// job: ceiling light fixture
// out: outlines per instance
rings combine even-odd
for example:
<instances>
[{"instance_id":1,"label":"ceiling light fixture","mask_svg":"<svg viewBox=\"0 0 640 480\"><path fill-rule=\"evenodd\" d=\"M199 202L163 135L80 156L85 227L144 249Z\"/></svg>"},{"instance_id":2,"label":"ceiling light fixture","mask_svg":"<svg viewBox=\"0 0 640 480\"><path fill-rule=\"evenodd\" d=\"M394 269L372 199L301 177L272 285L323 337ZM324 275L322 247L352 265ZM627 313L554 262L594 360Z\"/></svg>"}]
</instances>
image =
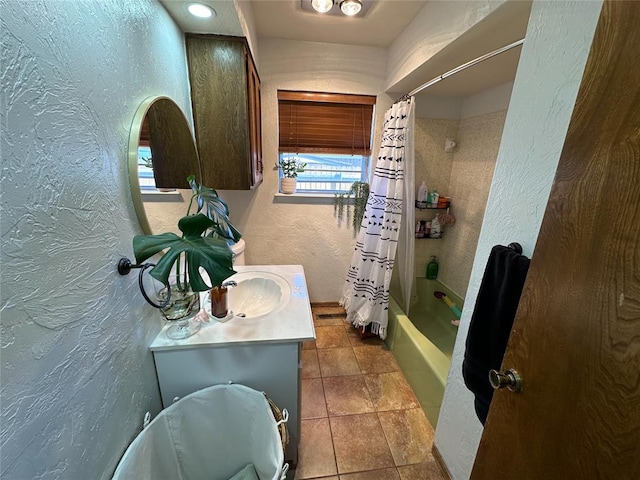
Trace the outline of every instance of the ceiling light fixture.
<instances>
[{"instance_id":1,"label":"ceiling light fixture","mask_svg":"<svg viewBox=\"0 0 640 480\"><path fill-rule=\"evenodd\" d=\"M187 6L188 12L197 17L204 18L209 18L215 15L214 10L207 6L202 4L196 3L192 3Z\"/></svg>"},{"instance_id":2,"label":"ceiling light fixture","mask_svg":"<svg viewBox=\"0 0 640 480\"><path fill-rule=\"evenodd\" d=\"M333 0L312 0L311 4L314 10L320 13L325 13L332 9L334 3Z\"/></svg>"},{"instance_id":3,"label":"ceiling light fixture","mask_svg":"<svg viewBox=\"0 0 640 480\"><path fill-rule=\"evenodd\" d=\"M344 0L340 2L340 8L343 13L348 16L353 16L358 14L362 8L362 4L360 0Z\"/></svg>"}]
</instances>

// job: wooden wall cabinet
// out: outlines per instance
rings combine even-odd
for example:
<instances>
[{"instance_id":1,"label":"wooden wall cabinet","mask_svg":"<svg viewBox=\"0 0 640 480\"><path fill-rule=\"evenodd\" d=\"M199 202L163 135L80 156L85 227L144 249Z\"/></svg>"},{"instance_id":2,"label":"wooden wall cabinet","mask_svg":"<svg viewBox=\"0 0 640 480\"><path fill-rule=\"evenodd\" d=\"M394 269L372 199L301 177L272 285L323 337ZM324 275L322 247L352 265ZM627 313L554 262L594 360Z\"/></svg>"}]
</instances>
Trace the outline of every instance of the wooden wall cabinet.
<instances>
[{"instance_id":1,"label":"wooden wall cabinet","mask_svg":"<svg viewBox=\"0 0 640 480\"><path fill-rule=\"evenodd\" d=\"M253 189L262 182L263 176L261 133L261 107L260 80L246 39L242 37L196 34L185 34L196 142L203 171L202 184L211 188L242 190Z\"/></svg>"}]
</instances>

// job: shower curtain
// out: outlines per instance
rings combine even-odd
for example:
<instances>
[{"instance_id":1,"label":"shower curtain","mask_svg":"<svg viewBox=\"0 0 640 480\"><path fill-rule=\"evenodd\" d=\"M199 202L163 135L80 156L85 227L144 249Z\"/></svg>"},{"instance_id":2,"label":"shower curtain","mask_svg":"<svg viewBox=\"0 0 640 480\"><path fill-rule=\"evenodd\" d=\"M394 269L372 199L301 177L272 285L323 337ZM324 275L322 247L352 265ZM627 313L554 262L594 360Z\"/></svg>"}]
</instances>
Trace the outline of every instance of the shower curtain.
<instances>
[{"instance_id":1,"label":"shower curtain","mask_svg":"<svg viewBox=\"0 0 640 480\"><path fill-rule=\"evenodd\" d=\"M407 140L411 135L407 127L413 126L414 102L412 97L395 103L385 114L382 139L370 189L370 193L356 243L355 249L347 274L340 303L345 307L348 320L358 328L371 324L371 331L384 339L387 331L388 317L389 288L402 221L405 165L408 156L413 159L413 146L407 149Z\"/></svg>"},{"instance_id":2,"label":"shower curtain","mask_svg":"<svg viewBox=\"0 0 640 480\"><path fill-rule=\"evenodd\" d=\"M404 196L401 226L396 257L396 265L400 282L401 298L396 298L405 313L409 314L411 304L417 299L414 287L415 283L415 195L415 167L414 144L415 122L415 99L411 106L411 110L408 120L405 150L404 173Z\"/></svg>"}]
</instances>

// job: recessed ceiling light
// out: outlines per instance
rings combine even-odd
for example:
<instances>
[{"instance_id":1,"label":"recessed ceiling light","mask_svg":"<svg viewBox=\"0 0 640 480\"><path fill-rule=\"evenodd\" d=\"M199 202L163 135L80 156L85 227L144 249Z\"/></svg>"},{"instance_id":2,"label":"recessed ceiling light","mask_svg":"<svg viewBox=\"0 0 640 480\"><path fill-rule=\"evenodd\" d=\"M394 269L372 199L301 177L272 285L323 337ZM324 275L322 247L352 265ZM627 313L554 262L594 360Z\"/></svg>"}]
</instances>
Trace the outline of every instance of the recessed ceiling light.
<instances>
[{"instance_id":1,"label":"recessed ceiling light","mask_svg":"<svg viewBox=\"0 0 640 480\"><path fill-rule=\"evenodd\" d=\"M353 16L358 14L362 8L362 3L358 0L343 0L340 4L340 8L343 13L348 16Z\"/></svg>"},{"instance_id":2,"label":"recessed ceiling light","mask_svg":"<svg viewBox=\"0 0 640 480\"><path fill-rule=\"evenodd\" d=\"M325 13L329 11L333 6L333 0L312 0L311 4L314 10L315 10L320 13Z\"/></svg>"},{"instance_id":3,"label":"recessed ceiling light","mask_svg":"<svg viewBox=\"0 0 640 480\"><path fill-rule=\"evenodd\" d=\"M196 3L190 3L187 8L190 13L195 16L202 18L209 18L215 15L214 10L207 6L202 4Z\"/></svg>"}]
</instances>

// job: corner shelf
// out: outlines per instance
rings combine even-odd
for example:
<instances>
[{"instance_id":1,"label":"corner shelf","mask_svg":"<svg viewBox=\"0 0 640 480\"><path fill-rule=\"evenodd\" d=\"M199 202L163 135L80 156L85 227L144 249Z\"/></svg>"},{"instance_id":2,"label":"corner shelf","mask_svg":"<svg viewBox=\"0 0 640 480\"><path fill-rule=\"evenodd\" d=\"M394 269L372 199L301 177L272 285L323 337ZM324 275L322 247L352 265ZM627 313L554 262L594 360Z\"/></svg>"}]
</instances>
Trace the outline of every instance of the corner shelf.
<instances>
[{"instance_id":1,"label":"corner shelf","mask_svg":"<svg viewBox=\"0 0 640 480\"><path fill-rule=\"evenodd\" d=\"M427 205L426 202L421 202L415 201L415 208L419 210L428 210L426 209L443 210L451 207L451 203L450 201L445 204L442 205L444 206L437 206Z\"/></svg>"},{"instance_id":2,"label":"corner shelf","mask_svg":"<svg viewBox=\"0 0 640 480\"><path fill-rule=\"evenodd\" d=\"M448 210L451 206L451 201L450 197L446 197L448 201L439 203L439 206L429 205L425 202L415 201L415 207L418 211L433 210ZM422 239L430 239L439 240L443 238L444 232L443 231L439 237L421 236L415 236L415 240ZM421 219L420 222L424 222Z\"/></svg>"}]
</instances>

